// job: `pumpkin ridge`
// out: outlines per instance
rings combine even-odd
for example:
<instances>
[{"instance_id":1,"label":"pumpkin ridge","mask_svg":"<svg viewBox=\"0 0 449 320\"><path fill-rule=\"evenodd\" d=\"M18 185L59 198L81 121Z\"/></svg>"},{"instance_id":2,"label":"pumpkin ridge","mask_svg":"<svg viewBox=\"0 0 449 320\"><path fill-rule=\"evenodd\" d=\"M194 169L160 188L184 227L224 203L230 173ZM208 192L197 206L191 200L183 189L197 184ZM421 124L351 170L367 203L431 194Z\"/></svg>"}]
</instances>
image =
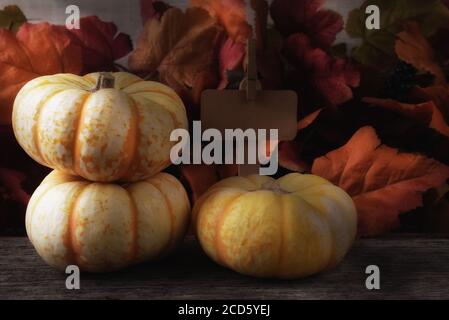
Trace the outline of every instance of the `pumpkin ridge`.
<instances>
[{"instance_id":1,"label":"pumpkin ridge","mask_svg":"<svg viewBox=\"0 0 449 320\"><path fill-rule=\"evenodd\" d=\"M34 215L35 207L40 201L49 191L55 187L61 185L59 184L55 184L53 185L48 187L37 199L33 199L32 203L30 198L29 207L28 209L27 207L27 212L28 214L28 210L33 217ZM32 228L29 228L29 231L27 228L27 234L30 240L32 241L32 237L31 232L32 234ZM43 184L42 187L44 186Z\"/></svg>"},{"instance_id":2,"label":"pumpkin ridge","mask_svg":"<svg viewBox=\"0 0 449 320\"><path fill-rule=\"evenodd\" d=\"M171 205L169 200L165 194L157 184L153 183L152 182L156 179L150 179L152 180L147 180L142 182L147 183L157 189L164 199L166 203L167 207L167 213L169 217L170 221L170 234L169 239L166 245L162 248L159 256L163 256L164 254L172 249L174 242L175 238L173 236L175 232L175 228L174 221L175 218L173 214L173 209Z\"/></svg>"},{"instance_id":3,"label":"pumpkin ridge","mask_svg":"<svg viewBox=\"0 0 449 320\"><path fill-rule=\"evenodd\" d=\"M215 250L217 254L217 260L223 265L229 265L228 260L226 253L225 245L223 244L219 235L224 223L226 217L229 213L228 210L235 202L247 194L244 192L238 195L229 202L223 209L220 213L217 219L217 224L215 230L215 235L214 244Z\"/></svg>"},{"instance_id":4,"label":"pumpkin ridge","mask_svg":"<svg viewBox=\"0 0 449 320\"><path fill-rule=\"evenodd\" d=\"M284 239L284 229L286 213L285 211L286 207L284 202L286 198L281 195L278 195L280 202L280 213L281 213L279 218L280 222L280 231L281 229L280 235L279 256L278 260L277 269L274 273L274 277L277 273L277 275L282 274L284 255L283 256L284 251L283 249L285 240Z\"/></svg>"},{"instance_id":5,"label":"pumpkin ridge","mask_svg":"<svg viewBox=\"0 0 449 320\"><path fill-rule=\"evenodd\" d=\"M130 93L130 95L136 95L146 93L157 93L165 96L169 98L177 107L180 111L184 111L185 113L185 108L182 103L181 105L178 100L173 98L171 95L163 91L158 90L154 89L156 90L146 90L135 92ZM173 121L176 128L180 127L182 128L184 123L180 123L177 118L175 114L166 108L165 105L162 105L158 103L156 104L160 105L167 112L171 115ZM155 104L156 102L152 100Z\"/></svg>"},{"instance_id":6,"label":"pumpkin ridge","mask_svg":"<svg viewBox=\"0 0 449 320\"><path fill-rule=\"evenodd\" d=\"M82 127L82 121L84 117L84 108L87 102L91 95L90 94L86 94L84 98L82 100L78 111L79 115L74 124L75 131L74 132L74 138L73 136L74 141L72 142L73 146L72 154L73 168L74 173L78 175L83 176L81 171L80 158L80 143L78 137L81 131Z\"/></svg>"},{"instance_id":7,"label":"pumpkin ridge","mask_svg":"<svg viewBox=\"0 0 449 320\"><path fill-rule=\"evenodd\" d=\"M129 262L131 262L135 261L138 254L139 249L138 242L138 214L139 214L136 203L135 199L129 191L125 189L130 201L131 224L130 228L132 235L131 247L129 257Z\"/></svg>"},{"instance_id":8,"label":"pumpkin ridge","mask_svg":"<svg viewBox=\"0 0 449 320\"><path fill-rule=\"evenodd\" d=\"M34 119L35 122L31 130L32 132L33 141L36 150L37 156L41 161L45 163L50 163L44 157L41 150L40 139L40 128L39 124L41 115L41 113L45 105L49 100L50 99L60 93L66 90L67 89L62 89L51 93L40 101L37 107L36 113Z\"/></svg>"},{"instance_id":9,"label":"pumpkin ridge","mask_svg":"<svg viewBox=\"0 0 449 320\"><path fill-rule=\"evenodd\" d=\"M124 158L121 165L122 169L118 170L117 176L120 178L127 179L131 178L134 164L138 163L138 152L140 140L140 130L139 126L140 120L140 115L136 103L132 97L128 96L128 101L130 101L131 114L132 114L131 118L130 125L127 136L125 140L123 152L129 156L125 157Z\"/></svg>"},{"instance_id":10,"label":"pumpkin ridge","mask_svg":"<svg viewBox=\"0 0 449 320\"><path fill-rule=\"evenodd\" d=\"M75 250L75 232L76 224L75 226L76 210L77 206L83 192L87 190L89 183L84 183L80 188L75 197L73 197L73 201L68 212L69 216L68 217L68 226L66 236L63 242L67 249L67 261L74 261L77 266L82 267L81 254L81 246L76 245L77 247Z\"/></svg>"}]
</instances>

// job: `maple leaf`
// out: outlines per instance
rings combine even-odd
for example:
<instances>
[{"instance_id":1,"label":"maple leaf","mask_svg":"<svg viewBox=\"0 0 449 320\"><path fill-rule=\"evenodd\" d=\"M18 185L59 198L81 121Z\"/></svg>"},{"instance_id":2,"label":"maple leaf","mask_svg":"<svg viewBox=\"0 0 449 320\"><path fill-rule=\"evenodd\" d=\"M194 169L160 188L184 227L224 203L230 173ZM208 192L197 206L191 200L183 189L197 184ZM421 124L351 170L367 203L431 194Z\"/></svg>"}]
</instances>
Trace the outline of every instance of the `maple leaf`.
<instances>
[{"instance_id":1,"label":"maple leaf","mask_svg":"<svg viewBox=\"0 0 449 320\"><path fill-rule=\"evenodd\" d=\"M226 30L229 36L234 40L240 42L244 42L251 33L251 28L247 21L245 1L241 0L190 0L190 5L193 7L198 7L207 10L210 15L219 21L219 22Z\"/></svg>"},{"instance_id":2,"label":"maple leaf","mask_svg":"<svg viewBox=\"0 0 449 320\"><path fill-rule=\"evenodd\" d=\"M446 83L444 72L435 60L436 59L434 51L426 39L421 32L419 25L415 22L410 22L405 24L405 30L397 34L397 39L395 45L395 51L399 58L415 67L416 69L428 72L435 76L435 84L438 85Z\"/></svg>"},{"instance_id":3,"label":"maple leaf","mask_svg":"<svg viewBox=\"0 0 449 320\"><path fill-rule=\"evenodd\" d=\"M312 167L312 173L320 176L343 188L353 199L358 211L359 231L360 235L377 235L391 230L399 225L399 214L406 212L422 205L422 194L429 189L442 185L449 177L449 167L423 155L408 153L399 153L397 149L382 145L376 134L375 130L368 126L358 130L344 146L327 154L315 160Z\"/></svg>"},{"instance_id":4,"label":"maple leaf","mask_svg":"<svg viewBox=\"0 0 449 320\"><path fill-rule=\"evenodd\" d=\"M11 113L14 100L17 93L24 84L32 79L42 75L46 75L60 73L67 73L80 74L82 70L81 48L77 45L65 30L61 27L51 25L47 23L33 24L25 23L20 28L16 34L6 29L0 29L0 88L0 124L6 124L11 123Z\"/></svg>"},{"instance_id":5,"label":"maple leaf","mask_svg":"<svg viewBox=\"0 0 449 320\"><path fill-rule=\"evenodd\" d=\"M356 60L363 64L385 69L394 64L395 56L394 48L395 40L395 35L403 29L404 22L415 20L419 25L425 37L432 35L448 22L449 16L449 11L440 0L397 0L393 1L387 0L367 0L359 7L350 12L346 24L346 30L349 35L354 38L361 38L362 44L353 50L353 56ZM367 29L365 24L366 16L366 7L370 5L375 5L379 7L381 13L380 24L380 29Z\"/></svg>"},{"instance_id":6,"label":"maple leaf","mask_svg":"<svg viewBox=\"0 0 449 320\"><path fill-rule=\"evenodd\" d=\"M205 10L198 8L189 8L184 12L176 8L171 8L165 12L160 21L156 19L152 19L147 22L142 33L139 38L137 46L129 58L129 65L132 71L144 73L158 73L160 81L169 85L185 100L198 104L200 95L204 88L216 88L219 82L218 68L218 51L224 35L221 29Z\"/></svg>"},{"instance_id":7,"label":"maple leaf","mask_svg":"<svg viewBox=\"0 0 449 320\"><path fill-rule=\"evenodd\" d=\"M324 105L339 105L353 98L352 88L357 87L360 81L360 74L353 64L343 59L332 57L323 50L319 48L313 48L309 39L306 35L297 33L290 36L287 40L285 46L285 53L290 62L298 69L298 73L302 74L307 78L306 82L323 101Z\"/></svg>"},{"instance_id":8,"label":"maple leaf","mask_svg":"<svg viewBox=\"0 0 449 320\"><path fill-rule=\"evenodd\" d=\"M424 124L446 136L449 137L449 127L445 121L442 114L432 101L419 104L412 104L402 103L395 100L389 99L383 99L366 97L362 99L362 101L373 105L393 110Z\"/></svg>"},{"instance_id":9,"label":"maple leaf","mask_svg":"<svg viewBox=\"0 0 449 320\"><path fill-rule=\"evenodd\" d=\"M343 28L343 19L339 14L331 10L321 8L325 0L305 0L301 1L293 0L274 0L271 6L271 15L277 28L286 36L296 33L303 33L307 34L315 45L326 48L330 46L335 40L336 36Z\"/></svg>"},{"instance_id":10,"label":"maple leaf","mask_svg":"<svg viewBox=\"0 0 449 320\"><path fill-rule=\"evenodd\" d=\"M0 28L2 28L7 29L11 31L16 32L22 24L26 22L27 20L24 14L18 6L14 5L8 5L2 10L0 10Z\"/></svg>"},{"instance_id":11,"label":"maple leaf","mask_svg":"<svg viewBox=\"0 0 449 320\"><path fill-rule=\"evenodd\" d=\"M166 10L167 10L172 7L166 3L162 1L144 0L140 0L140 7L141 19L143 26L150 19L157 18L155 19L160 19L160 18Z\"/></svg>"},{"instance_id":12,"label":"maple leaf","mask_svg":"<svg viewBox=\"0 0 449 320\"><path fill-rule=\"evenodd\" d=\"M114 23L101 21L97 16L88 16L80 19L80 29L70 29L69 34L73 35L74 42L79 45L82 49L83 74L88 73L102 71L112 71L116 70L113 62L125 56L132 51L132 45L131 38L127 35L123 33L118 33L117 27Z\"/></svg>"}]
</instances>

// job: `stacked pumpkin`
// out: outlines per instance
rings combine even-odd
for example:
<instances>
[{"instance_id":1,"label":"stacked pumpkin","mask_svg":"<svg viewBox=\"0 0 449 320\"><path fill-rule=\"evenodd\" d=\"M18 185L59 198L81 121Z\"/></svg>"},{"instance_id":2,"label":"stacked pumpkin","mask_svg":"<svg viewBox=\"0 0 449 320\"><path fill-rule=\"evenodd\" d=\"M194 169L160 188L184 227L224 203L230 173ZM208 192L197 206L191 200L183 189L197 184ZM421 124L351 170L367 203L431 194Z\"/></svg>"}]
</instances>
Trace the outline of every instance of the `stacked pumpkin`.
<instances>
[{"instance_id":1,"label":"stacked pumpkin","mask_svg":"<svg viewBox=\"0 0 449 320\"><path fill-rule=\"evenodd\" d=\"M159 172L170 164L170 150L173 144L169 139L172 129L187 128L186 112L182 102L173 90L159 83L146 81L127 73L97 74L82 77L66 74L37 78L23 87L16 98L13 115L13 125L17 139L26 152L38 162L55 170L47 176L31 198L26 215L26 227L29 238L42 258L50 265L63 270L69 264L76 264L83 270L94 272L111 271L142 261L164 256L179 244L188 229L190 205L186 192L178 180L169 174ZM218 263L244 274L261 277L300 278L334 267L341 261L353 243L356 233L356 211L351 198L341 189L314 175L290 174L277 180L262 176L234 177L223 180L210 188L197 202L193 210L194 224L197 236L206 254Z\"/></svg>"},{"instance_id":2,"label":"stacked pumpkin","mask_svg":"<svg viewBox=\"0 0 449 320\"><path fill-rule=\"evenodd\" d=\"M50 265L60 269L72 264L78 265L82 270L93 272L111 271L146 260L161 257L176 247L183 238L189 223L190 204L184 188L176 178L161 171L170 165L170 150L173 144L169 139L172 130L188 126L185 108L181 100L171 88L156 82L145 81L134 75L122 72L118 73L95 73L81 77L69 74L61 74L36 78L25 85L16 97L12 119L15 135L22 148L34 159L41 164L54 169L44 180L32 196L26 214L26 229L30 239L40 256Z\"/></svg>"}]
</instances>

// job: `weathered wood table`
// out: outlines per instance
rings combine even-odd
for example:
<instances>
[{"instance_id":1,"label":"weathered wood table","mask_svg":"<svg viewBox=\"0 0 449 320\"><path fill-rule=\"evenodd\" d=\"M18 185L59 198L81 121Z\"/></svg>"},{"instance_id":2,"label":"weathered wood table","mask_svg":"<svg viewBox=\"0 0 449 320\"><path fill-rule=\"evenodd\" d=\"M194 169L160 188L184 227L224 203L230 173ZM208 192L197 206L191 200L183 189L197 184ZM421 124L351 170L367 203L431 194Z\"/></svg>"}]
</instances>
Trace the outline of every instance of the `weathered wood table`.
<instances>
[{"instance_id":1,"label":"weathered wood table","mask_svg":"<svg viewBox=\"0 0 449 320\"><path fill-rule=\"evenodd\" d=\"M138 265L119 272L104 274L81 274L81 290L66 290L65 285L66 274L48 268L37 255L29 242L26 238L0 238L0 299L193 299L366 299L396 299L409 298L438 299L449 299L449 236L402 235L390 235L381 239L359 239L341 265L332 271L302 280L288 281L256 279L239 275L217 265L205 256L194 239L188 238L182 248L170 258L160 262ZM380 290L367 290L365 284L366 277L365 270L368 265L377 265L380 269Z\"/></svg>"}]
</instances>

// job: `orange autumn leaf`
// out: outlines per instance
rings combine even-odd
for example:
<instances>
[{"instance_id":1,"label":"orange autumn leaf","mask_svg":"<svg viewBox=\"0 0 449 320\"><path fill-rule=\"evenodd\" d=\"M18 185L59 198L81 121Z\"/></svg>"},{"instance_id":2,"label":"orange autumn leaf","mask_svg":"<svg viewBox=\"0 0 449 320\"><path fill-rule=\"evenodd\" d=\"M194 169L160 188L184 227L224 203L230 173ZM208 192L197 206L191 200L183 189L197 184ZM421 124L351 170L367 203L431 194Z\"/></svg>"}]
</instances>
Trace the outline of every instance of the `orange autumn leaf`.
<instances>
[{"instance_id":1,"label":"orange autumn leaf","mask_svg":"<svg viewBox=\"0 0 449 320\"><path fill-rule=\"evenodd\" d=\"M291 141L283 141L279 143L279 165L282 167L292 171L301 172L305 172L310 170L310 165L305 161L301 158L301 145L299 141L295 140ZM320 108L305 117L299 121L297 126L298 130L298 134L301 134L300 131L306 128L313 123L320 114L323 109L324 108Z\"/></svg>"},{"instance_id":2,"label":"orange autumn leaf","mask_svg":"<svg viewBox=\"0 0 449 320\"><path fill-rule=\"evenodd\" d=\"M181 181L186 184L191 193L191 200L193 204L194 202L214 184L222 179L232 176L238 175L238 165L207 165L201 164L199 165L184 165L180 167L181 175Z\"/></svg>"},{"instance_id":3,"label":"orange autumn leaf","mask_svg":"<svg viewBox=\"0 0 449 320\"><path fill-rule=\"evenodd\" d=\"M198 100L198 92L208 87L218 87L218 69L217 48L221 44L223 34L221 29L205 10L198 8L189 8L184 12L177 8L170 8L164 14L160 20L156 19L148 20L138 41L136 48L129 57L129 66L132 71L142 73L158 73L160 81L170 86L183 98Z\"/></svg>"},{"instance_id":4,"label":"orange autumn leaf","mask_svg":"<svg viewBox=\"0 0 449 320\"><path fill-rule=\"evenodd\" d=\"M347 191L353 199L358 211L359 231L360 235L377 235L391 230L399 225L399 214L409 211L422 205L422 194L429 189L441 186L449 177L449 167L423 155L408 153L401 153L396 149L383 145L377 136L374 128L368 126L359 129L345 145L313 161L312 173L323 177Z\"/></svg>"},{"instance_id":5,"label":"orange autumn leaf","mask_svg":"<svg viewBox=\"0 0 449 320\"><path fill-rule=\"evenodd\" d=\"M51 25L47 23L33 24L25 23L20 28L16 34L6 29L0 29L0 124L7 124L11 123L11 115L13 103L16 95L23 85L32 79L42 75L61 73L70 73L79 74L82 69L81 48L73 42L64 28Z\"/></svg>"},{"instance_id":6,"label":"orange autumn leaf","mask_svg":"<svg viewBox=\"0 0 449 320\"><path fill-rule=\"evenodd\" d=\"M397 34L397 39L395 45L395 49L396 53L400 59L414 66L416 69L428 72L435 76L435 84L442 84L446 83L444 72L436 62L434 51L422 33L418 24L414 22L405 23L405 30Z\"/></svg>"},{"instance_id":7,"label":"orange autumn leaf","mask_svg":"<svg viewBox=\"0 0 449 320\"><path fill-rule=\"evenodd\" d=\"M323 109L324 108L321 108L317 110L308 115L302 119L298 122L298 130L301 130L306 128L315 121Z\"/></svg>"},{"instance_id":8,"label":"orange autumn leaf","mask_svg":"<svg viewBox=\"0 0 449 320\"><path fill-rule=\"evenodd\" d=\"M402 103L395 100L390 99L386 99L372 98L368 97L361 100L367 103L395 111L413 119L419 122L421 122L433 129L446 136L449 137L449 127L445 121L441 112L436 106L433 101L431 101L419 104L412 104Z\"/></svg>"},{"instance_id":9,"label":"orange autumn leaf","mask_svg":"<svg viewBox=\"0 0 449 320\"><path fill-rule=\"evenodd\" d=\"M242 42L247 39L251 32L251 28L247 22L245 1L241 0L191 0L189 4L193 7L199 7L208 11L210 15L219 21L225 28L230 37L236 41L240 41Z\"/></svg>"},{"instance_id":10,"label":"orange autumn leaf","mask_svg":"<svg viewBox=\"0 0 449 320\"><path fill-rule=\"evenodd\" d=\"M414 89L412 93L412 97L421 101L433 101L440 111L445 119L449 122L449 89L447 85L436 85L430 87L424 88L418 87Z\"/></svg>"}]
</instances>

